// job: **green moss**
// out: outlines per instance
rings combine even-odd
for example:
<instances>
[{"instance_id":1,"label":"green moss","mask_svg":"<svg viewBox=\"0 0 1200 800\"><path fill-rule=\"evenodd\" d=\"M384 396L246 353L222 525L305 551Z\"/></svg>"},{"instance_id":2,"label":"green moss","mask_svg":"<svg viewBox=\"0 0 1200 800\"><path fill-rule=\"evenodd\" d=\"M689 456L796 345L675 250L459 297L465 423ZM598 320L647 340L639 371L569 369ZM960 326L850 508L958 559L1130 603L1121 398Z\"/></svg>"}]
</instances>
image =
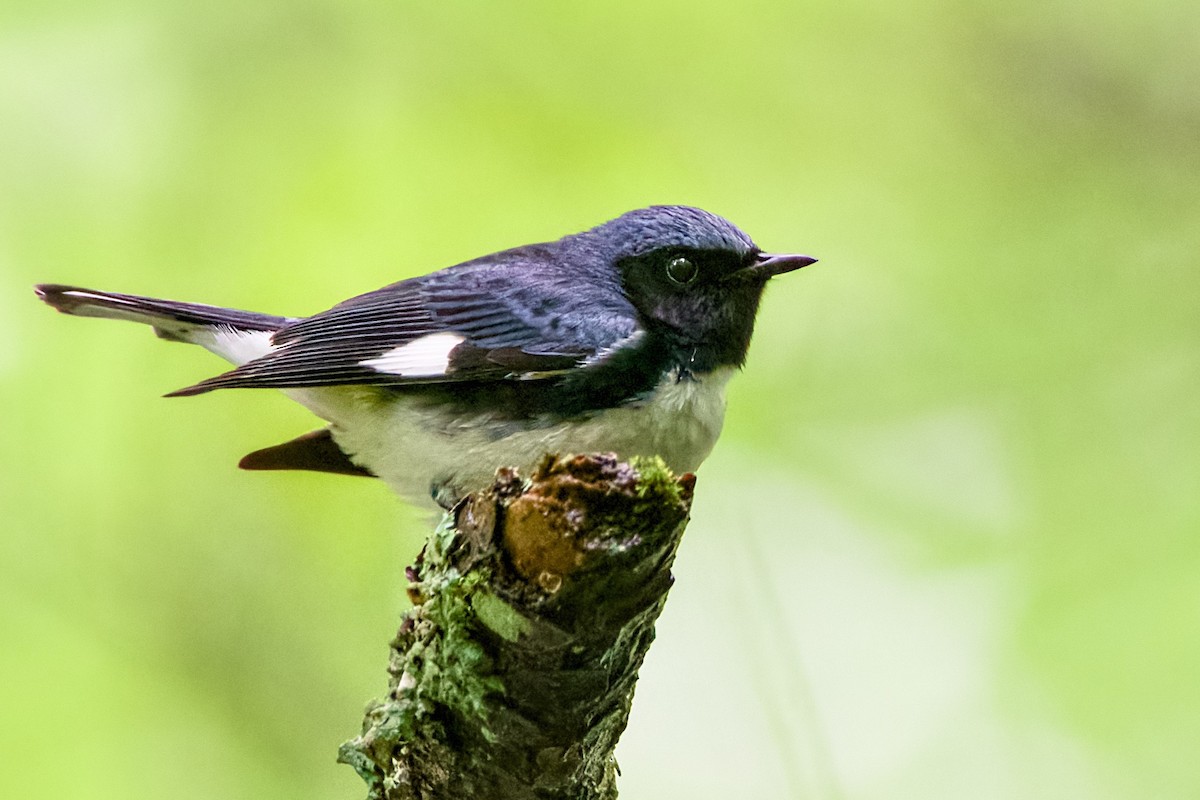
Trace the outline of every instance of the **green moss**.
<instances>
[{"instance_id":1,"label":"green moss","mask_svg":"<svg viewBox=\"0 0 1200 800\"><path fill-rule=\"evenodd\" d=\"M480 589L471 599L472 606L480 622L490 630L509 642L515 642L522 635L530 630L530 622L508 604L489 591Z\"/></svg>"},{"instance_id":2,"label":"green moss","mask_svg":"<svg viewBox=\"0 0 1200 800\"><path fill-rule=\"evenodd\" d=\"M470 601L491 578L489 571L480 568L464 577L453 568L447 568L443 574L431 576L423 585L428 600L414 612L417 618L431 628L423 647L410 647L401 660L404 679L403 698L409 700L416 714L441 706L478 724L486 737L491 738L485 714L488 695L503 691L503 685L490 672L490 659L475 639L473 628L478 623Z\"/></svg>"},{"instance_id":3,"label":"green moss","mask_svg":"<svg viewBox=\"0 0 1200 800\"><path fill-rule=\"evenodd\" d=\"M643 456L633 457L630 464L637 471L639 478L636 488L638 498L651 498L660 503L663 496L672 498L678 501L682 501L682 489L674 474L660 457L656 456L647 457Z\"/></svg>"},{"instance_id":4,"label":"green moss","mask_svg":"<svg viewBox=\"0 0 1200 800\"><path fill-rule=\"evenodd\" d=\"M381 746L388 749L421 737L441 736L440 727L430 717L440 708L466 721L489 741L496 740L487 720L488 697L504 692L503 683L492 674L491 660L474 635L481 597L489 619L507 633L519 632L511 611L505 621L501 602L485 589L491 577L490 571L481 567L464 576L444 557L456 532L448 514L431 537L422 569L425 576L415 587L426 601L408 612L407 632L402 634L394 645L391 669L394 675L392 696L368 708L363 735L341 746L338 760L353 767L375 792L383 778L372 754Z\"/></svg>"}]
</instances>

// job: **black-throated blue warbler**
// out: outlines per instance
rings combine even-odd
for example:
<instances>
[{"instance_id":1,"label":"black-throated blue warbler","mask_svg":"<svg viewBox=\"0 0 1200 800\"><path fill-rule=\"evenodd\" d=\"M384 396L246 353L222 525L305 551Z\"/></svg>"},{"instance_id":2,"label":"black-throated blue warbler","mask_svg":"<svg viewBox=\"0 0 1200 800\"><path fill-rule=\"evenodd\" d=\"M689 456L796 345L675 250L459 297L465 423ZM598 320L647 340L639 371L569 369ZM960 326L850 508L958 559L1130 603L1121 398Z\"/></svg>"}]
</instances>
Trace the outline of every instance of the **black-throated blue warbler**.
<instances>
[{"instance_id":1,"label":"black-throated blue warbler","mask_svg":"<svg viewBox=\"0 0 1200 800\"><path fill-rule=\"evenodd\" d=\"M613 451L623 458L658 454L676 472L694 471L711 451L723 424L725 382L745 361L761 296L769 278L815 262L806 255L767 255L729 221L700 209L683 206L655 206L629 212L592 229L551 242L505 250L357 296L311 317L293 318L48 284L36 287L42 301L71 315L133 320L151 325L161 338L200 345L235 364L235 369L167 395L192 395L222 388L278 388L328 422L329 427L245 456L240 465L249 469L304 469L378 476L410 502L444 504L488 483L499 466L531 467L547 452Z\"/></svg>"}]
</instances>

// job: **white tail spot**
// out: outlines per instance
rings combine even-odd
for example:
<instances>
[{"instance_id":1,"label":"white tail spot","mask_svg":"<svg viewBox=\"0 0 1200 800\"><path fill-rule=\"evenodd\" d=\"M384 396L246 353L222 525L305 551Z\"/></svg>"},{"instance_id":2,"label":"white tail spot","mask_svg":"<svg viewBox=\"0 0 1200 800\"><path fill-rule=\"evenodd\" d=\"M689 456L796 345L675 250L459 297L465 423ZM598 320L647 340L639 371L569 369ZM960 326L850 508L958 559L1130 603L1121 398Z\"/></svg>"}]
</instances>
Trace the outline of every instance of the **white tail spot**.
<instances>
[{"instance_id":1,"label":"white tail spot","mask_svg":"<svg viewBox=\"0 0 1200 800\"><path fill-rule=\"evenodd\" d=\"M226 325L201 326L189 333L184 334L185 340L199 344L219 356L236 365L240 365L270 353L275 349L271 343L271 331L245 330Z\"/></svg>"}]
</instances>

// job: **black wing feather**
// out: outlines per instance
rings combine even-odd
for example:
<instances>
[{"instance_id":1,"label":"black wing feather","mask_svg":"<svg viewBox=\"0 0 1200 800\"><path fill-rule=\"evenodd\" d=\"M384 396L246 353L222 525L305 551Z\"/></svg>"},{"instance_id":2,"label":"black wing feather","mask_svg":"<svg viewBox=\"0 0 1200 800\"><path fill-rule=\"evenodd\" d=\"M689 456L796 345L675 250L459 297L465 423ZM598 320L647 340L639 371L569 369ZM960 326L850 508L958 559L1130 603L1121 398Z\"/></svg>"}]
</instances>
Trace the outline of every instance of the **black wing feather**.
<instances>
[{"instance_id":1,"label":"black wing feather","mask_svg":"<svg viewBox=\"0 0 1200 800\"><path fill-rule=\"evenodd\" d=\"M498 261L481 260L391 285L351 299L317 315L288 322L272 336L275 351L173 395L192 395L219 388L289 388L340 385L411 385L465 381L534 380L582 366L638 331L636 311L615 287L597 287L599 297L582 295L568 274L522 269L511 250ZM452 351L445 374L404 376L379 371L363 364L409 342L437 333L455 333L465 340Z\"/></svg>"}]
</instances>

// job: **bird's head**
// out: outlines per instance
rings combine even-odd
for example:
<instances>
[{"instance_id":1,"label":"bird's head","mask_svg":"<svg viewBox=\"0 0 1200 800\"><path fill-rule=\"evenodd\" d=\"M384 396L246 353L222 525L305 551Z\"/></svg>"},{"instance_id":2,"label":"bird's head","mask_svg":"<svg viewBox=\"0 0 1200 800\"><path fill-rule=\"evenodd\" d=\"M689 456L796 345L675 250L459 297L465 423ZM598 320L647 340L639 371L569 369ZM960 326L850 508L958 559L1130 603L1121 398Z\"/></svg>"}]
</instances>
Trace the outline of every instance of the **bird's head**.
<instances>
[{"instance_id":1,"label":"bird's head","mask_svg":"<svg viewBox=\"0 0 1200 800\"><path fill-rule=\"evenodd\" d=\"M618 272L624 294L640 314L648 331L666 337L674 347L691 351L692 368L702 372L722 366L741 366L746 356L761 295L769 278L813 263L816 259L802 255L773 255L762 252L746 234L724 218L690 206L655 206L631 211L590 231L606 248Z\"/></svg>"}]
</instances>

